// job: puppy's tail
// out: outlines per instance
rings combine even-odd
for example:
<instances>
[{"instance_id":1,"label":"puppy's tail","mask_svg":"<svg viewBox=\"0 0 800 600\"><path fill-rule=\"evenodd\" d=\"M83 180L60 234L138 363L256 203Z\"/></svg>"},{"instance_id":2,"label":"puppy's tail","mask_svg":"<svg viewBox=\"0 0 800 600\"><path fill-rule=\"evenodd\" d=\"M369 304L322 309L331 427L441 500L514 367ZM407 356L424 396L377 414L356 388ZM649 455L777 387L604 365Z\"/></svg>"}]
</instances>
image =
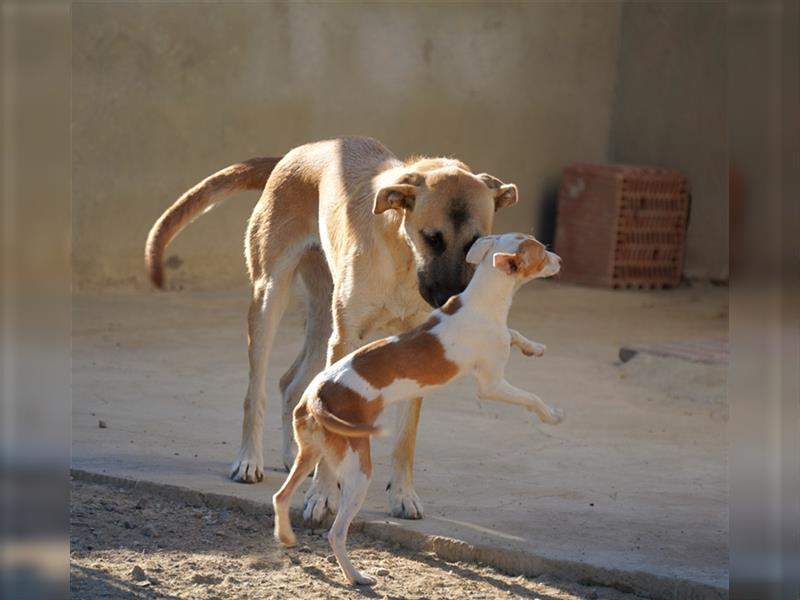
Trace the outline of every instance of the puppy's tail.
<instances>
[{"instance_id":1,"label":"puppy's tail","mask_svg":"<svg viewBox=\"0 0 800 600\"><path fill-rule=\"evenodd\" d=\"M281 158L265 157L251 159L226 167L203 180L187 191L170 207L163 213L150 230L145 247L145 262L149 277L155 287L162 288L164 284L163 255L169 243L189 222L221 201L226 194L242 190L263 190L270 174Z\"/></svg>"},{"instance_id":2,"label":"puppy's tail","mask_svg":"<svg viewBox=\"0 0 800 600\"><path fill-rule=\"evenodd\" d=\"M379 427L364 424L352 423L342 419L328 411L322 404L323 403L318 401L310 403L310 411L317 422L326 429L334 433L347 437L355 437L359 438L375 436L379 436L383 434L383 429Z\"/></svg>"}]
</instances>

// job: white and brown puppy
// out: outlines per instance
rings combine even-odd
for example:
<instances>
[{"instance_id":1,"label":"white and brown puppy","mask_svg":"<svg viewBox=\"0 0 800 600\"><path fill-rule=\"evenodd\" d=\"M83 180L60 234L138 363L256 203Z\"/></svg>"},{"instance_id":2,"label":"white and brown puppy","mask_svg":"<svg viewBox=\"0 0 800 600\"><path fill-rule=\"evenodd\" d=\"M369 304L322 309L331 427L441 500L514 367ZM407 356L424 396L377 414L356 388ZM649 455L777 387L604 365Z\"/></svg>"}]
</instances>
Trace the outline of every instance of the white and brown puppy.
<instances>
[{"instance_id":1,"label":"white and brown puppy","mask_svg":"<svg viewBox=\"0 0 800 600\"><path fill-rule=\"evenodd\" d=\"M257 482L263 478L262 436L266 401L268 360L279 322L297 282L306 308L305 342L296 360L279 381L283 400L283 460L287 468L293 463L291 413L312 377L376 335L397 333L423 323L429 311L464 289L475 269L463 259L473 240L491 232L495 211L517 202L517 188L486 174L474 174L462 161L445 158L414 158L402 162L377 140L363 137L347 137L302 145L280 158L256 158L222 169L191 188L168 209L152 227L146 245L146 261L152 281L160 288L164 283L163 257L168 244L184 226L232 192L245 189L264 190L249 220L244 248L253 289L248 319L249 385L245 396L241 448L229 476L239 482ZM419 519L423 513L412 479L415 439L422 398L406 402L393 455L393 469L388 488L391 515ZM316 523L335 510L338 497L337 480L325 461L321 461L306 499L305 518Z\"/></svg>"},{"instance_id":2,"label":"white and brown puppy","mask_svg":"<svg viewBox=\"0 0 800 600\"><path fill-rule=\"evenodd\" d=\"M563 411L547 405L536 395L513 386L505 380L504 373L511 346L517 346L524 354L541 356L546 348L507 327L507 317L515 291L528 280L552 276L560 270L560 258L532 237L520 234L481 237L470 247L466 261L479 265L465 292L450 298L440 309L433 311L425 323L405 333L368 344L336 362L313 379L294 411L294 433L299 451L288 478L273 498L276 539L289 546L297 543L288 517L292 493L320 460L325 460L333 469L341 486L341 494L336 517L328 537L339 564L351 584L372 585L376 580L359 572L348 559L345 546L349 525L363 503L371 476L370 436L381 433L376 421L388 404L421 396L463 375L472 375L478 380L480 398L525 406L546 423L555 424L563 419Z\"/></svg>"}]
</instances>

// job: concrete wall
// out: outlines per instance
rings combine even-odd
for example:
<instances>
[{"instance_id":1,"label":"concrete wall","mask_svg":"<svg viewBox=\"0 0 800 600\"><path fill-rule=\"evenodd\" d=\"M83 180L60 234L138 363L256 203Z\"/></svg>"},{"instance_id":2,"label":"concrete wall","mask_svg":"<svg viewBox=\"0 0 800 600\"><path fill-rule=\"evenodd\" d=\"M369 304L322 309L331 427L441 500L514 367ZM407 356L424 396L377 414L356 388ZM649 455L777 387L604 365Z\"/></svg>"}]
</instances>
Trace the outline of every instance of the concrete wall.
<instances>
[{"instance_id":1,"label":"concrete wall","mask_svg":"<svg viewBox=\"0 0 800 600\"><path fill-rule=\"evenodd\" d=\"M499 214L498 230L527 230L535 226L541 200L556 183L562 166L574 160L599 161L607 159L621 10L619 3L527 3L511 4L407 4L339 5L170 3L73 5L73 278L77 288L113 284L144 285L142 249L149 226L177 196L204 176L234 161L257 155L278 155L303 142L349 133L367 134L380 139L401 156L417 153L453 155L520 187L521 204ZM246 282L241 240L246 220L258 196L252 193L237 196L190 226L171 248L175 267L167 273L172 283L205 288Z\"/></svg>"},{"instance_id":2,"label":"concrete wall","mask_svg":"<svg viewBox=\"0 0 800 600\"><path fill-rule=\"evenodd\" d=\"M685 273L697 277L726 278L728 254L725 9L721 3L626 3L412 4L76 4L73 9L73 279L77 288L114 284L145 285L141 247L151 223L180 193L208 174L236 160L261 155L278 155L303 142L350 133L376 136L401 156L419 153L451 155L520 186L520 205L500 213L496 230L533 230L547 238L548 226L541 216L554 195L562 166L573 161L619 161L673 166L689 174L693 197ZM237 195L186 230L171 247L168 277L175 286L208 287L245 283L242 235L257 193Z\"/></svg>"},{"instance_id":3,"label":"concrete wall","mask_svg":"<svg viewBox=\"0 0 800 600\"><path fill-rule=\"evenodd\" d=\"M685 273L690 276L725 279L728 274L728 153L726 91L726 4L709 2L681 3L648 3L627 1L623 6L617 84L613 113L610 160L660 165L681 169L688 175L692 194L692 209L688 233Z\"/></svg>"}]
</instances>

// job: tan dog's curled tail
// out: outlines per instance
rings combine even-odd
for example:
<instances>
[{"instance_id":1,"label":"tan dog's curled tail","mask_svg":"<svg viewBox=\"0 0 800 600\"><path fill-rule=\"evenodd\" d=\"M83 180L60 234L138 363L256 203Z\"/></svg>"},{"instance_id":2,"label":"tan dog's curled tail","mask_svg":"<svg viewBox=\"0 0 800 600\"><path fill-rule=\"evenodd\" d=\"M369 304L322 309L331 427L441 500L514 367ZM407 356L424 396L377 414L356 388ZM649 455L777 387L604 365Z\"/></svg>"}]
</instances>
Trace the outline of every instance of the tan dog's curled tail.
<instances>
[{"instance_id":1,"label":"tan dog's curled tail","mask_svg":"<svg viewBox=\"0 0 800 600\"><path fill-rule=\"evenodd\" d=\"M242 190L260 190L264 188L270 175L280 158L269 157L251 159L231 165L209 176L187 191L170 207L163 213L150 230L145 247L145 262L149 277L156 287L163 288L164 282L163 255L170 241L192 220L223 199L223 195Z\"/></svg>"},{"instance_id":2,"label":"tan dog's curled tail","mask_svg":"<svg viewBox=\"0 0 800 600\"><path fill-rule=\"evenodd\" d=\"M359 438L383 435L383 429L379 427L369 425L353 423L344 420L331 413L323 406L320 401L309 403L309 408L312 415L319 424L326 429L334 433L347 437L355 437Z\"/></svg>"}]
</instances>

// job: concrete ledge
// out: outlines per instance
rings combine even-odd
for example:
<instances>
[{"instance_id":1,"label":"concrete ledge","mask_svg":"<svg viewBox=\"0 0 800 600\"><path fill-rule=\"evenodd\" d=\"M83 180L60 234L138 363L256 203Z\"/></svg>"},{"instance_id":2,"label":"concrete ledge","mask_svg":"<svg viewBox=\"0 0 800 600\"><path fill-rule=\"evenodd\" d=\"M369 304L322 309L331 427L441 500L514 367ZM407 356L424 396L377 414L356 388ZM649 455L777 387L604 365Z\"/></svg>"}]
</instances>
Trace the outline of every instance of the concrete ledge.
<instances>
[{"instance_id":1,"label":"concrete ledge","mask_svg":"<svg viewBox=\"0 0 800 600\"><path fill-rule=\"evenodd\" d=\"M534 577L544 574L585 585L603 586L648 597L654 600L722 600L728 598L728 589L675 578L670 578L645 572L611 569L583 562L551 559L529 553L471 544L452 538L428 535L406 529L400 525L386 521L356 519L351 528L374 539L394 543L408 550L433 553L443 560L479 563L495 568L507 574ZM186 487L121 477L72 468L71 473L73 478L86 482L110 484L127 489L132 489L198 507L231 509L254 515L273 515L272 504L249 500L230 495L200 492ZM292 509L292 520L300 529L302 520L300 510Z\"/></svg>"}]
</instances>

